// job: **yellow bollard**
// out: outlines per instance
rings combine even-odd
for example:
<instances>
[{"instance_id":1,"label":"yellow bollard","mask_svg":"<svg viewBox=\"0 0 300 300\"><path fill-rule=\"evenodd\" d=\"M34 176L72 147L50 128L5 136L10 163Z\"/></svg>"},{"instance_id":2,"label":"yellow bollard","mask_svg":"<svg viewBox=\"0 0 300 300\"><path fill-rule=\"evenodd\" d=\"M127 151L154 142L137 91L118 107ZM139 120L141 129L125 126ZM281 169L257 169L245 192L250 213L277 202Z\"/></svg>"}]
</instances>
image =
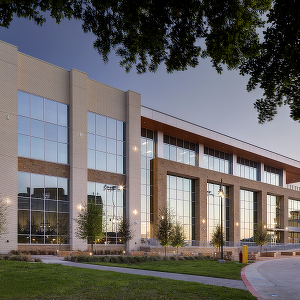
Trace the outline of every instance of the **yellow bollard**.
<instances>
[{"instance_id":1,"label":"yellow bollard","mask_svg":"<svg viewBox=\"0 0 300 300\"><path fill-rule=\"evenodd\" d=\"M248 246L247 245L243 245L243 263L248 263Z\"/></svg>"}]
</instances>

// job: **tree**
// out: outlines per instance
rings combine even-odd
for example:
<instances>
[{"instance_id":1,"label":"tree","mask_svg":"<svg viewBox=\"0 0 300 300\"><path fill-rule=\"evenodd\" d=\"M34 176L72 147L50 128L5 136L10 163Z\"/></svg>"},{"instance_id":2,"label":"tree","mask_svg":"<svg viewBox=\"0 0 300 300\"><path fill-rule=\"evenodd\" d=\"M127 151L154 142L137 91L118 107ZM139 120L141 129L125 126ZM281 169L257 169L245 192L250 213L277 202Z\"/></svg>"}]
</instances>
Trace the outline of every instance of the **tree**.
<instances>
[{"instance_id":1,"label":"tree","mask_svg":"<svg viewBox=\"0 0 300 300\"><path fill-rule=\"evenodd\" d=\"M267 229L265 225L261 222L259 223L258 223L256 228L254 231L254 242L258 245L260 246L260 254L262 251L262 246L268 243L269 241L269 237Z\"/></svg>"},{"instance_id":2,"label":"tree","mask_svg":"<svg viewBox=\"0 0 300 300\"><path fill-rule=\"evenodd\" d=\"M143 73L147 71L155 72L160 64L164 63L168 72L178 71L197 66L200 58L210 58L213 66L220 74L224 65L229 69L239 69L241 75L251 75L246 89L250 92L258 86L264 90L263 98L256 100L255 105L260 123L271 120L277 112L277 107L283 105L290 105L290 116L295 120L300 121L300 79L299 36L300 28L299 17L300 1L268 0L204 0L200 1L190 0L183 1L177 0L104 1L88 0L38 0L18 1L0 1L0 26L8 28L14 16L33 19L36 24L41 25L46 21L41 12L49 11L51 16L58 23L64 18L74 18L83 21L82 27L84 32L92 32L95 36L94 47L106 63L110 53L114 51L120 58L120 64L128 72L134 65L138 73ZM257 30L264 28L260 40Z\"/></svg>"},{"instance_id":3,"label":"tree","mask_svg":"<svg viewBox=\"0 0 300 300\"><path fill-rule=\"evenodd\" d=\"M103 232L102 225L102 205L98 205L93 201L88 201L88 204L82 204L82 209L77 218L76 221L78 225L76 232L76 236L81 239L87 239L88 243L92 245L92 253L93 251L93 244L98 240L102 240L105 236Z\"/></svg>"},{"instance_id":4,"label":"tree","mask_svg":"<svg viewBox=\"0 0 300 300\"><path fill-rule=\"evenodd\" d=\"M300 122L300 102L299 98L300 90L300 59L299 55L300 49L300 1L293 1L275 0L267 16L267 25L264 34L264 38L259 47L258 55L248 59L241 65L241 74L247 74L251 75L247 88L249 92L258 86L264 90L263 98L256 100L255 107L259 114L258 118L260 123L272 120L277 112L277 108L284 104L290 106L290 117Z\"/></svg>"},{"instance_id":5,"label":"tree","mask_svg":"<svg viewBox=\"0 0 300 300\"><path fill-rule=\"evenodd\" d=\"M95 36L94 46L104 60L108 61L108 55L114 50L121 58L120 64L128 71L135 65L138 72L156 71L159 65L164 62L169 73L177 70L185 70L189 67L196 67L199 63L199 58L210 57L213 65L220 73L222 69L221 64L226 64L229 69L235 68L246 59L257 55L259 41L256 29L264 24L261 17L270 7L272 0L263 0L259 1L251 0L246 1L234 0L205 0L201 1L189 0L152 0L126 1L66 0L62 1L46 0L31 0L19 3L13 0L0 4L0 25L8 28L15 13L19 17L31 18L40 26L46 20L40 12L49 11L51 16L58 22L63 18L75 18L83 21L82 29L86 32L92 32Z\"/></svg>"},{"instance_id":6,"label":"tree","mask_svg":"<svg viewBox=\"0 0 300 300\"><path fill-rule=\"evenodd\" d=\"M178 249L179 247L183 247L185 244L185 236L184 234L182 224L181 226L178 222L174 227L172 233L171 240L171 244L172 246L177 248L177 255L178 253Z\"/></svg>"},{"instance_id":7,"label":"tree","mask_svg":"<svg viewBox=\"0 0 300 300\"><path fill-rule=\"evenodd\" d=\"M130 222L129 218L124 216L119 226L118 236L122 238L125 242L126 243L132 239L133 239L133 236L130 224Z\"/></svg>"},{"instance_id":8,"label":"tree","mask_svg":"<svg viewBox=\"0 0 300 300\"><path fill-rule=\"evenodd\" d=\"M221 227L218 223L218 225L216 225L212 232L210 244L216 248L218 248L219 253L220 252L220 248L222 245L222 241L223 243L223 247L225 244L225 236L224 232L225 231L221 232ZM223 234L223 239L222 237Z\"/></svg>"},{"instance_id":9,"label":"tree","mask_svg":"<svg viewBox=\"0 0 300 300\"><path fill-rule=\"evenodd\" d=\"M170 211L169 209L165 207L160 210L157 227L156 230L156 236L162 246L165 247L165 257L166 255L166 247L171 245L172 239L173 226Z\"/></svg>"}]
</instances>

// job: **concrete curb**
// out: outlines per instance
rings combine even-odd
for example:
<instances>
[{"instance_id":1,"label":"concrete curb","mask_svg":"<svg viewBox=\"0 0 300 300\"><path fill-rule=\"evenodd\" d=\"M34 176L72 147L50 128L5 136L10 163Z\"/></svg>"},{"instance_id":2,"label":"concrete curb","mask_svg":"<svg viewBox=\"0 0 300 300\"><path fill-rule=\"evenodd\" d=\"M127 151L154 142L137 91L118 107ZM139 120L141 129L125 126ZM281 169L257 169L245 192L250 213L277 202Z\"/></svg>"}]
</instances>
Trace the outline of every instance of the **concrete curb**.
<instances>
[{"instance_id":1,"label":"concrete curb","mask_svg":"<svg viewBox=\"0 0 300 300\"><path fill-rule=\"evenodd\" d=\"M254 288L247 279L245 275L245 268L249 267L247 266L245 266L241 271L241 277L244 283L251 294L259 300L263 300L263 298L261 298L259 294L258 294Z\"/></svg>"}]
</instances>

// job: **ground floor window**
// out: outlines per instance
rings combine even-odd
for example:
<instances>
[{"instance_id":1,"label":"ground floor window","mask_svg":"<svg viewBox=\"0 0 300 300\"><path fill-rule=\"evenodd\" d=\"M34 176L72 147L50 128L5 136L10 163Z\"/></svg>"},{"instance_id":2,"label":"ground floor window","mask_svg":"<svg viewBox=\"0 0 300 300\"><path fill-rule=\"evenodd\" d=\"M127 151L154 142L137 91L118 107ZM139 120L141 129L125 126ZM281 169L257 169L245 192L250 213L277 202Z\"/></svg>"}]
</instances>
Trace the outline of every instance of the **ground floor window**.
<instances>
[{"instance_id":1,"label":"ground floor window","mask_svg":"<svg viewBox=\"0 0 300 300\"><path fill-rule=\"evenodd\" d=\"M207 232L208 230L207 237L210 242L211 240L212 234L216 226L220 225L221 221L221 200L218 194L219 188L220 190L220 185L211 183L207 183ZM223 227L225 235L225 240L229 242L229 188L223 185L223 191L225 195L222 202L223 207L222 211Z\"/></svg>"},{"instance_id":2,"label":"ground floor window","mask_svg":"<svg viewBox=\"0 0 300 300\"><path fill-rule=\"evenodd\" d=\"M240 240L243 242L253 242L254 238L254 233L255 227L257 224L257 193L252 191L244 190L240 190Z\"/></svg>"},{"instance_id":3,"label":"ground floor window","mask_svg":"<svg viewBox=\"0 0 300 300\"><path fill-rule=\"evenodd\" d=\"M69 179L65 178L35 174L24 172L18 172L18 243L37 244L69 244L69 212L70 208L69 201Z\"/></svg>"},{"instance_id":4,"label":"ground floor window","mask_svg":"<svg viewBox=\"0 0 300 300\"><path fill-rule=\"evenodd\" d=\"M288 202L288 223L289 227L300 227L300 201L293 199L289 199ZM300 241L300 232L290 232L289 235L289 242L294 243L299 243ZM292 230L292 228L289 229Z\"/></svg>"},{"instance_id":5,"label":"ground floor window","mask_svg":"<svg viewBox=\"0 0 300 300\"><path fill-rule=\"evenodd\" d=\"M281 236L282 236L281 232L273 229L280 228L281 226L281 215L280 198L279 196L269 195L267 195L267 226L268 232L270 236L270 241L274 243L275 242L280 243L282 240Z\"/></svg>"},{"instance_id":6,"label":"ground floor window","mask_svg":"<svg viewBox=\"0 0 300 300\"><path fill-rule=\"evenodd\" d=\"M195 239L195 180L180 177L176 176L167 175L167 203L170 210L171 215L175 223L183 226L184 234L187 241L192 244Z\"/></svg>"},{"instance_id":7,"label":"ground floor window","mask_svg":"<svg viewBox=\"0 0 300 300\"><path fill-rule=\"evenodd\" d=\"M110 185L102 183L88 182L88 193L87 197L88 201L95 201L97 204L102 206L103 215L102 222L103 228L103 232L105 235L104 239L96 241L96 243L105 244L123 244L122 236L118 235L120 221L121 222L125 213L125 189L121 186L114 185Z\"/></svg>"}]
</instances>

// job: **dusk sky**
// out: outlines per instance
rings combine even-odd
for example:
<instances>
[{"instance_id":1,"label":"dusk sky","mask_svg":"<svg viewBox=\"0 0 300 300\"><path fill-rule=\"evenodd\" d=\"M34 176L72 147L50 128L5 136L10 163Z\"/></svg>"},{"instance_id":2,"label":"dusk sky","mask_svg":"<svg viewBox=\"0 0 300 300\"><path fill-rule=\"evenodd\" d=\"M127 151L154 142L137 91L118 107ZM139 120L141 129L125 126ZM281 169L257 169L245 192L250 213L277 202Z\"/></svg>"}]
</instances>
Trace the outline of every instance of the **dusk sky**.
<instances>
[{"instance_id":1,"label":"dusk sky","mask_svg":"<svg viewBox=\"0 0 300 300\"><path fill-rule=\"evenodd\" d=\"M141 93L142 105L168 114L275 152L300 161L300 141L299 137L300 131L300 124L289 118L289 107L280 108L274 121L262 125L258 124L256 111L253 106L255 99L262 96L262 91L258 89L250 93L246 91L247 78L239 75L237 71L229 71L225 70L220 76L211 66L209 59L200 61L200 65L183 72L166 73L165 65L161 65L156 73L147 73L139 76L133 68L129 74L119 64L119 58L112 53L107 64L103 63L102 59L92 45L94 37L91 33L85 34L81 28L81 22L73 20L63 20L58 26L53 19L48 18L46 23L42 27L35 25L33 21L15 18L8 29L0 27L0 40L17 46L19 51L68 70L74 68L87 73L87 77L125 91L130 90Z\"/></svg>"}]
</instances>

